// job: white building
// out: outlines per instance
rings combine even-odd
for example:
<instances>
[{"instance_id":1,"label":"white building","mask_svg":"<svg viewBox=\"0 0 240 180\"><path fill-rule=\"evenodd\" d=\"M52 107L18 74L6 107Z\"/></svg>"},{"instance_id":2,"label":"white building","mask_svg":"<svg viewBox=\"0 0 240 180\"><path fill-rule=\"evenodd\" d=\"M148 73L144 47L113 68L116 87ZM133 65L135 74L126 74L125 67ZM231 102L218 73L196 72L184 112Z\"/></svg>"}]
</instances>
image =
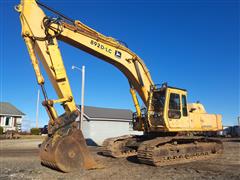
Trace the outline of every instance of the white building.
<instances>
[{"instance_id":1,"label":"white building","mask_svg":"<svg viewBox=\"0 0 240 180\"><path fill-rule=\"evenodd\" d=\"M142 132L134 131L133 132L132 125L132 112L131 110L123 109L119 109L101 108L97 107L85 106L84 109L84 119L82 125L82 129L83 133L88 145L102 145L102 142L107 138L120 136L130 134L142 134Z\"/></svg>"},{"instance_id":2,"label":"white building","mask_svg":"<svg viewBox=\"0 0 240 180\"><path fill-rule=\"evenodd\" d=\"M21 131L21 126L23 117L25 114L23 113L14 106L11 104L7 102L0 102L0 126L3 127L3 132L6 132L8 130L15 130L19 132Z\"/></svg>"}]
</instances>

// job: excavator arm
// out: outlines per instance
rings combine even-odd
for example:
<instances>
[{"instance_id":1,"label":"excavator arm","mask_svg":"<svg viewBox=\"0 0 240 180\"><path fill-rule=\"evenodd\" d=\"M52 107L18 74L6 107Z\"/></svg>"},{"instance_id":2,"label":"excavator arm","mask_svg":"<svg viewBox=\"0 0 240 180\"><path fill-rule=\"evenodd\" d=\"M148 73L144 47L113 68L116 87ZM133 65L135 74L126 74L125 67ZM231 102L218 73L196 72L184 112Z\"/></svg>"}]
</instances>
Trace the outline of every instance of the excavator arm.
<instances>
[{"instance_id":1,"label":"excavator arm","mask_svg":"<svg viewBox=\"0 0 240 180\"><path fill-rule=\"evenodd\" d=\"M142 116L136 93L137 92L147 107L149 92L153 84L151 77L148 70L142 60L134 53L118 41L113 38L104 36L79 21L74 21L61 15L61 18L48 18L40 7L50 8L34 0L21 0L21 3L15 9L20 13L20 17L22 28L22 36L26 44L36 76L38 84L41 86L43 93L45 99L43 103L49 116L49 137L41 144L40 156L43 164L68 172L80 166L87 168L96 168L96 163L89 153L81 131L77 129L75 121L79 116L79 112L74 101L69 82L58 45L58 40L63 41L71 45L103 60L113 65L121 71L127 78L130 85L130 89L136 109L138 118ZM39 60L43 66L57 94L59 99L53 100L48 98L44 85L45 81L40 69ZM65 114L59 116L53 105L59 102L65 110Z\"/></svg>"},{"instance_id":2,"label":"excavator arm","mask_svg":"<svg viewBox=\"0 0 240 180\"><path fill-rule=\"evenodd\" d=\"M46 108L51 120L57 119L58 115L53 106L54 103L62 103L63 106L66 112L72 112L77 110L72 94L71 90L63 62L58 45L56 37L54 37L54 31L51 36L51 34L46 34L44 25L43 21L46 16L42 10L38 6L35 1L23 0L20 5L15 8L20 12L20 18L22 26L22 35L25 41L36 75L38 83L42 87L44 94L45 100L44 104ZM38 59L40 59L43 66L46 71L51 82L59 98L60 99L54 100L48 100L46 92L44 89L44 79L40 69L39 63Z\"/></svg>"}]
</instances>

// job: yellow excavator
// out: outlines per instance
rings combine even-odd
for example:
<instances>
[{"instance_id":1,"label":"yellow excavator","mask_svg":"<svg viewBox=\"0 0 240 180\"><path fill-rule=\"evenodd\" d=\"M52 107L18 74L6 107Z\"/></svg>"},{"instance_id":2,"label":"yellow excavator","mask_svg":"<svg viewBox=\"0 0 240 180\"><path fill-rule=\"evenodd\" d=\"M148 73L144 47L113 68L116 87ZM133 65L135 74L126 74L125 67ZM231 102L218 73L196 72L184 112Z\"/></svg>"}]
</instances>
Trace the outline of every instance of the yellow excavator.
<instances>
[{"instance_id":1,"label":"yellow excavator","mask_svg":"<svg viewBox=\"0 0 240 180\"><path fill-rule=\"evenodd\" d=\"M94 30L77 20L73 20L45 5L35 0L21 0L21 3L14 8L20 13L20 19L22 27L22 36L26 44L38 83L41 87L44 97L43 105L49 116L48 135L40 147L40 157L43 165L66 172L72 171L81 167L87 169L91 169L98 168L98 165L89 151L82 133L77 124L80 113L75 103L71 90L58 44L58 39L111 64L117 68L125 75L129 82L130 86L130 90L136 110L133 116L133 129L145 132L140 136L129 135L106 139L103 144L103 155L114 157L126 157L135 155L141 163L159 166L182 163L209 157L222 152L223 148L221 141L195 136L189 136L189 134L195 134L218 131L222 129L221 115L215 114L208 114L205 110L203 105L199 103L187 104L187 90L169 86L165 83L159 86L153 82L149 72L142 59L133 52L122 43L111 37L107 37ZM42 64L59 98L54 100L48 98L44 85L44 79L40 69L39 62ZM60 103L64 109L65 113L59 116L54 107L55 103ZM47 16L42 9L56 15L54 18ZM138 97L140 97L145 106L142 110L139 104Z\"/></svg>"}]
</instances>

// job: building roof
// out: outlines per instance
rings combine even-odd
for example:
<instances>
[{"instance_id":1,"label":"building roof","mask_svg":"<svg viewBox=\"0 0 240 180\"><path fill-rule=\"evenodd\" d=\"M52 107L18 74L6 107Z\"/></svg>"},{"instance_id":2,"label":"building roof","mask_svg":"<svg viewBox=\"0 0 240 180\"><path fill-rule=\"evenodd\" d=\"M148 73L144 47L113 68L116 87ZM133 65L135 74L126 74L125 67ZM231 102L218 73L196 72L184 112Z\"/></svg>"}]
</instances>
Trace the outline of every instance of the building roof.
<instances>
[{"instance_id":1,"label":"building roof","mask_svg":"<svg viewBox=\"0 0 240 180\"><path fill-rule=\"evenodd\" d=\"M120 109L106 108L96 107L88 106L84 106L84 115L88 118L86 119L93 120L106 120L127 121L125 120L130 121L132 118L132 111L128 109Z\"/></svg>"},{"instance_id":2,"label":"building roof","mask_svg":"<svg viewBox=\"0 0 240 180\"><path fill-rule=\"evenodd\" d=\"M0 115L12 115L23 116L26 115L10 103L6 102L0 102Z\"/></svg>"}]
</instances>

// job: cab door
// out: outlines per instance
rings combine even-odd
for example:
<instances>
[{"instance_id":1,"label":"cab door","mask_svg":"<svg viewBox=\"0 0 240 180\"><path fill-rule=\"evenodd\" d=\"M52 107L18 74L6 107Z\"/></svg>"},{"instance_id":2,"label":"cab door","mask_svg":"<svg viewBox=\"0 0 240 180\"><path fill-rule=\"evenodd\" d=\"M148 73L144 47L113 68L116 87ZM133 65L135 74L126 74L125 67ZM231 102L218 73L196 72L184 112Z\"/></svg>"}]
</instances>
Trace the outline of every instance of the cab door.
<instances>
[{"instance_id":1,"label":"cab door","mask_svg":"<svg viewBox=\"0 0 240 180\"><path fill-rule=\"evenodd\" d=\"M177 89L173 89L169 88L168 93L168 103L166 103L167 105L167 111L166 113L168 121L169 129L171 131L177 131L182 130L184 131L188 129L189 127L188 114L187 110L187 106L186 91L181 90Z\"/></svg>"}]
</instances>

